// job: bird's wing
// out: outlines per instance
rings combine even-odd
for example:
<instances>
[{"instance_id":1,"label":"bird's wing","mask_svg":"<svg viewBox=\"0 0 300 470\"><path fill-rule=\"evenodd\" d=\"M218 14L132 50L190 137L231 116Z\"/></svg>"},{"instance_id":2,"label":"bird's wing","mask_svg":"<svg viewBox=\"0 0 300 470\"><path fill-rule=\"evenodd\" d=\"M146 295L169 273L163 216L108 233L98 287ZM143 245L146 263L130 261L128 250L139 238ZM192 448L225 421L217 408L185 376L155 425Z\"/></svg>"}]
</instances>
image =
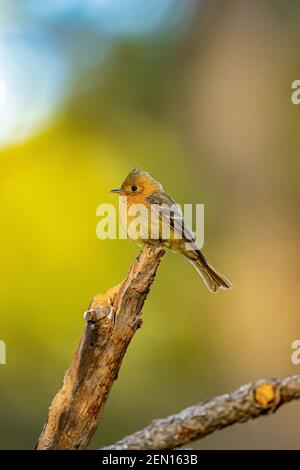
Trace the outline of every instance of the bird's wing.
<instances>
[{"instance_id":1,"label":"bird's wing","mask_svg":"<svg viewBox=\"0 0 300 470\"><path fill-rule=\"evenodd\" d=\"M147 201L151 204L155 211L159 212L159 214L163 222L170 226L181 238L189 244L189 248L193 251L198 251L198 248L195 242L195 237L193 233L187 225L184 220L182 213L180 209L175 202L167 193L163 192L159 192L147 197Z\"/></svg>"}]
</instances>

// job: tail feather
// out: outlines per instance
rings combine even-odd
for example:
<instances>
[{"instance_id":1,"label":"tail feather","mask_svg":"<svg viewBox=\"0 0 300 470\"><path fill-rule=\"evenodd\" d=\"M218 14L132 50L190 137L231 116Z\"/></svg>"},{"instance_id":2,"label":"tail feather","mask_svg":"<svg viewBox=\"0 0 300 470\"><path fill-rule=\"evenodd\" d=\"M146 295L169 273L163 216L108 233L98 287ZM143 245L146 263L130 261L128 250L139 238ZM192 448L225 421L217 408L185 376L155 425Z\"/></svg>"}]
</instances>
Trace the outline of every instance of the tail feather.
<instances>
[{"instance_id":1,"label":"tail feather","mask_svg":"<svg viewBox=\"0 0 300 470\"><path fill-rule=\"evenodd\" d=\"M191 263L200 275L207 287L211 292L215 293L219 291L219 289L223 289L227 290L233 287L230 281L225 278L224 276L219 273L211 266L209 264L201 252L197 252L197 258L188 258Z\"/></svg>"}]
</instances>

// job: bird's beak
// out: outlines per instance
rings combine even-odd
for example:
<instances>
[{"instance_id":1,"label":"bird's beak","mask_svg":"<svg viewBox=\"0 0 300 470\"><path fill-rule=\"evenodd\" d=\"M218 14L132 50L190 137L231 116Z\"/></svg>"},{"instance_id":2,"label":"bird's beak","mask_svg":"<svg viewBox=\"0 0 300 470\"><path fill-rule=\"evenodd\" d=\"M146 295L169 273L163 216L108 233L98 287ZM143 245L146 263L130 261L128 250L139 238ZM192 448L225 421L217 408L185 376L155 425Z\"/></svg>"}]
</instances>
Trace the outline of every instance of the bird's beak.
<instances>
[{"instance_id":1,"label":"bird's beak","mask_svg":"<svg viewBox=\"0 0 300 470\"><path fill-rule=\"evenodd\" d=\"M121 189L112 189L110 192L118 194L122 194L124 191Z\"/></svg>"}]
</instances>

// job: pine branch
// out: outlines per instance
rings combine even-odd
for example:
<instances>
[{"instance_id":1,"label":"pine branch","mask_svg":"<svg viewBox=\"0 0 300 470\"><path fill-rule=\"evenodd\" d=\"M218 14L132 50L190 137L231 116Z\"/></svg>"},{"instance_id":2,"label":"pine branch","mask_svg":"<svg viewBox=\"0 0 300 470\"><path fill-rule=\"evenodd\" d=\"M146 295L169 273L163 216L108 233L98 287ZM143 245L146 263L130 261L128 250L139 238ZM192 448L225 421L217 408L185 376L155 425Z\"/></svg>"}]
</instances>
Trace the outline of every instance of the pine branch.
<instances>
[{"instance_id":1,"label":"pine branch","mask_svg":"<svg viewBox=\"0 0 300 470\"><path fill-rule=\"evenodd\" d=\"M155 450L172 449L202 438L216 431L237 423L242 423L274 412L283 404L300 398L300 375L295 375L282 378L268 379L261 379L243 386L234 391L187 408L180 412L163 419L156 419L150 425L110 446L102 449L117 450L150 449Z\"/></svg>"}]
</instances>

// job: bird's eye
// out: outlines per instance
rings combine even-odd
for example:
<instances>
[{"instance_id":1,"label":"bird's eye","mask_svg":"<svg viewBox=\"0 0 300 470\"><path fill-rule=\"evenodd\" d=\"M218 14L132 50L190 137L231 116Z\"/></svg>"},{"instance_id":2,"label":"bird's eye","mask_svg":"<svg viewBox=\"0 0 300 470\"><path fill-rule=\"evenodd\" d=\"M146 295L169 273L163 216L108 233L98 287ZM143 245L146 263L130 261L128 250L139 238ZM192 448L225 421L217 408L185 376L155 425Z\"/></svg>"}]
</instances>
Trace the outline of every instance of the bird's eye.
<instances>
[{"instance_id":1,"label":"bird's eye","mask_svg":"<svg viewBox=\"0 0 300 470\"><path fill-rule=\"evenodd\" d=\"M138 187L137 189L137 186L133 185L132 187L131 185L131 189L133 192L137 191Z\"/></svg>"}]
</instances>

